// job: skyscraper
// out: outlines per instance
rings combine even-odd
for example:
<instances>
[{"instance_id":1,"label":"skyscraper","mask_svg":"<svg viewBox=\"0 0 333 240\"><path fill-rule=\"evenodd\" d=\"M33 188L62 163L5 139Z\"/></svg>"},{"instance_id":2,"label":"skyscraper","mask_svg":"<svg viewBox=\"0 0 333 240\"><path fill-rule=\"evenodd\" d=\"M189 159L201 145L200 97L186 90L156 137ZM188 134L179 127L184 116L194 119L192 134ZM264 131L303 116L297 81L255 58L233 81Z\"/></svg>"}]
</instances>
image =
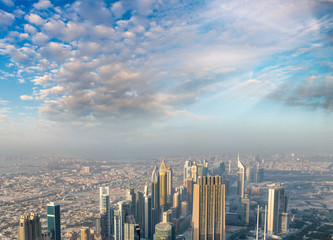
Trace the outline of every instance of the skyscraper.
<instances>
[{"instance_id":1,"label":"skyscraper","mask_svg":"<svg viewBox=\"0 0 333 240\"><path fill-rule=\"evenodd\" d=\"M135 193L135 212L134 216L137 224L139 224L140 227L144 226L144 196L142 192L138 191L136 192ZM140 229L140 233L141 233L145 232L143 230L145 229Z\"/></svg>"},{"instance_id":2,"label":"skyscraper","mask_svg":"<svg viewBox=\"0 0 333 240\"><path fill-rule=\"evenodd\" d=\"M47 215L48 227L48 231L52 233L52 240L61 240L61 227L60 208L60 204L53 202L52 202L47 205Z\"/></svg>"},{"instance_id":3,"label":"skyscraper","mask_svg":"<svg viewBox=\"0 0 333 240\"><path fill-rule=\"evenodd\" d=\"M119 202L118 203L118 210L115 210L114 213L114 239L117 240L123 240L124 238L124 225L127 216L131 215L131 202L127 200Z\"/></svg>"},{"instance_id":4,"label":"skyscraper","mask_svg":"<svg viewBox=\"0 0 333 240\"><path fill-rule=\"evenodd\" d=\"M140 229L139 224L136 224L135 220L133 215L130 215L126 217L126 221L124 224L124 240L139 240L140 238Z\"/></svg>"},{"instance_id":5,"label":"skyscraper","mask_svg":"<svg viewBox=\"0 0 333 240\"><path fill-rule=\"evenodd\" d=\"M98 214L95 219L95 226L94 239L97 240L102 240L101 227L101 214Z\"/></svg>"},{"instance_id":6,"label":"skyscraper","mask_svg":"<svg viewBox=\"0 0 333 240\"><path fill-rule=\"evenodd\" d=\"M82 227L80 230L80 239L83 240L90 240L90 231L89 227Z\"/></svg>"},{"instance_id":7,"label":"skyscraper","mask_svg":"<svg viewBox=\"0 0 333 240\"><path fill-rule=\"evenodd\" d=\"M193 181L193 183L196 183L197 182L198 172L198 168L196 162L196 160L194 160L191 170L191 174Z\"/></svg>"},{"instance_id":8,"label":"skyscraper","mask_svg":"<svg viewBox=\"0 0 333 240\"><path fill-rule=\"evenodd\" d=\"M238 165L237 182L237 194L241 196L243 198L245 195L245 177L246 169L244 165L239 159L239 153L238 155Z\"/></svg>"},{"instance_id":9,"label":"skyscraper","mask_svg":"<svg viewBox=\"0 0 333 240\"><path fill-rule=\"evenodd\" d=\"M190 213L191 214L192 214L193 198L193 180L192 178L188 178L187 180L187 184L186 186L187 190L186 195L187 193L187 198L186 200L188 204L188 209Z\"/></svg>"},{"instance_id":10,"label":"skyscraper","mask_svg":"<svg viewBox=\"0 0 333 240\"><path fill-rule=\"evenodd\" d=\"M223 176L225 170L225 166L224 162L219 162L214 164L213 175L216 176L221 176L222 178L222 174Z\"/></svg>"},{"instance_id":11,"label":"skyscraper","mask_svg":"<svg viewBox=\"0 0 333 240\"><path fill-rule=\"evenodd\" d=\"M111 228L110 209L110 192L109 187L103 186L101 187L100 188L100 204L101 224L101 231L102 239L109 239L111 235Z\"/></svg>"},{"instance_id":12,"label":"skyscraper","mask_svg":"<svg viewBox=\"0 0 333 240\"><path fill-rule=\"evenodd\" d=\"M175 226L173 223L167 222L161 222L155 226L155 240L175 240L176 238L175 230Z\"/></svg>"},{"instance_id":13,"label":"skyscraper","mask_svg":"<svg viewBox=\"0 0 333 240\"><path fill-rule=\"evenodd\" d=\"M260 165L258 162L257 166L255 179L257 183L259 183L263 181L264 179L264 169L260 167Z\"/></svg>"},{"instance_id":14,"label":"skyscraper","mask_svg":"<svg viewBox=\"0 0 333 240\"><path fill-rule=\"evenodd\" d=\"M30 216L21 216L20 221L19 219L18 238L20 240L41 240L41 227L40 218L38 214L30 214Z\"/></svg>"},{"instance_id":15,"label":"skyscraper","mask_svg":"<svg viewBox=\"0 0 333 240\"><path fill-rule=\"evenodd\" d=\"M172 193L173 189L172 188L172 170L173 169L169 168L167 170L167 202L169 206L171 206L173 199Z\"/></svg>"},{"instance_id":16,"label":"skyscraper","mask_svg":"<svg viewBox=\"0 0 333 240\"><path fill-rule=\"evenodd\" d=\"M153 236L152 215L152 198L146 194L144 198L144 238L148 240L151 240Z\"/></svg>"},{"instance_id":17,"label":"skyscraper","mask_svg":"<svg viewBox=\"0 0 333 240\"><path fill-rule=\"evenodd\" d=\"M151 182L152 188L152 208L157 209L159 209L160 205L159 198L160 198L159 189L159 172L157 167L155 167L152 174L152 178Z\"/></svg>"},{"instance_id":18,"label":"skyscraper","mask_svg":"<svg viewBox=\"0 0 333 240\"><path fill-rule=\"evenodd\" d=\"M181 210L180 195L179 191L178 191L174 193L173 196L173 206L176 210L175 214L174 214L176 218L179 218Z\"/></svg>"},{"instance_id":19,"label":"skyscraper","mask_svg":"<svg viewBox=\"0 0 333 240\"><path fill-rule=\"evenodd\" d=\"M135 210L136 200L136 196L134 190L135 189L126 189L126 200L130 201L131 203L131 213L129 214L134 215L135 215Z\"/></svg>"},{"instance_id":20,"label":"skyscraper","mask_svg":"<svg viewBox=\"0 0 333 240\"><path fill-rule=\"evenodd\" d=\"M194 185L193 202L192 229L192 240L202 240L206 239L219 240L225 240L225 187L222 183L221 177L218 176L214 177L202 177L198 178L198 182Z\"/></svg>"},{"instance_id":21,"label":"skyscraper","mask_svg":"<svg viewBox=\"0 0 333 240\"><path fill-rule=\"evenodd\" d=\"M275 186L269 189L268 202L267 228L267 232L271 234L276 233L280 233L286 229L286 216L285 212L286 214L287 208L287 197L285 193L285 189L279 186Z\"/></svg>"},{"instance_id":22,"label":"skyscraper","mask_svg":"<svg viewBox=\"0 0 333 240\"><path fill-rule=\"evenodd\" d=\"M168 168L167 170L166 165L164 159L163 160L160 169L159 177L160 181L160 189L159 187L160 195L160 205L164 207L166 205L167 201L167 189L168 185L167 176Z\"/></svg>"},{"instance_id":23,"label":"skyscraper","mask_svg":"<svg viewBox=\"0 0 333 240\"><path fill-rule=\"evenodd\" d=\"M192 177L192 162L190 160L186 160L184 166L184 171L183 186L187 187L186 186L186 183L187 179Z\"/></svg>"}]
</instances>

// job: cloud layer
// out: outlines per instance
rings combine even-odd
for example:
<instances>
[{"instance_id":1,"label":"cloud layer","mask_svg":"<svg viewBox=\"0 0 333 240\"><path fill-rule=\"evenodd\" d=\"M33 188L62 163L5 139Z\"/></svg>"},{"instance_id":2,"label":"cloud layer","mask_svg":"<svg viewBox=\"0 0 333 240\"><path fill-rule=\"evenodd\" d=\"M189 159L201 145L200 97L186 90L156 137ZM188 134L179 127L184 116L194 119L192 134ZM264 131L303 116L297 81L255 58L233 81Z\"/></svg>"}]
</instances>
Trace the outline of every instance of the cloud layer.
<instances>
[{"instance_id":1,"label":"cloud layer","mask_svg":"<svg viewBox=\"0 0 333 240\"><path fill-rule=\"evenodd\" d=\"M1 69L2 78L20 85L16 98L24 109L38 109L41 119L70 124L96 126L103 124L124 125L129 122L136 126L149 126L178 117L205 118L192 112L193 107L200 105L207 99L222 97L229 100L245 102L252 106L259 102L271 101L303 109L323 109L327 112L333 111L333 83L332 76L333 56L332 52L333 4L329 1L310 0L282 1L205 1L124 0L113 2L94 0L62 2L46 0L40 0L30 5L15 6L13 1L3 0L4 8L0 12L0 28L5 30L0 41L0 57L4 63ZM7 119L8 111L2 110L0 119ZM203 106L198 112L205 114L205 110L213 106Z\"/></svg>"}]
</instances>

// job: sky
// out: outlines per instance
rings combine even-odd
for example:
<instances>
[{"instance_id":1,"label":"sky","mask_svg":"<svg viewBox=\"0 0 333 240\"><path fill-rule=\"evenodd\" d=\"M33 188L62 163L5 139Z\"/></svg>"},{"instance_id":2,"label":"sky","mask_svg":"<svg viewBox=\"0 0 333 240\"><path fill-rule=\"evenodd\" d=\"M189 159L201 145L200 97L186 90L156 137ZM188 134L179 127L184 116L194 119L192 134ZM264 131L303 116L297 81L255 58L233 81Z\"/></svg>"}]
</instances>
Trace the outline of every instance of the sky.
<instances>
[{"instance_id":1,"label":"sky","mask_svg":"<svg viewBox=\"0 0 333 240\"><path fill-rule=\"evenodd\" d=\"M79 1L43 0L36 1L12 0L0 0L0 154L49 153L69 153L107 156L116 153L138 154L197 153L263 152L331 152L333 147L333 0L277 0L237 1L210 0L206 1L178 0L127 0L115 1L85 0Z\"/></svg>"}]
</instances>

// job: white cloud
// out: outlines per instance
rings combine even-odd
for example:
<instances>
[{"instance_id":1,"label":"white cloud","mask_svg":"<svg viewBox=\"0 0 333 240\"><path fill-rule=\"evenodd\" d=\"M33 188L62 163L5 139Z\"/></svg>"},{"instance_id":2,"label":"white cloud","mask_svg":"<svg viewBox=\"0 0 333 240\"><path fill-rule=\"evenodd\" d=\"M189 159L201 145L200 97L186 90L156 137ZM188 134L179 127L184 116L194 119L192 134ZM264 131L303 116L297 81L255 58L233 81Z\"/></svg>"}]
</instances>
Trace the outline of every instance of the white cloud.
<instances>
[{"instance_id":1,"label":"white cloud","mask_svg":"<svg viewBox=\"0 0 333 240\"><path fill-rule=\"evenodd\" d=\"M49 8L53 6L49 0L39 0L39 2L32 5L35 7L35 8L41 10L41 9L45 9Z\"/></svg>"},{"instance_id":2,"label":"white cloud","mask_svg":"<svg viewBox=\"0 0 333 240\"><path fill-rule=\"evenodd\" d=\"M56 97L61 96L62 92L63 94L64 88L61 86L55 86L53 87L48 89L44 89L39 91L39 96L35 98L40 100L43 99L44 99L50 95L52 95Z\"/></svg>"},{"instance_id":3,"label":"white cloud","mask_svg":"<svg viewBox=\"0 0 333 240\"><path fill-rule=\"evenodd\" d=\"M38 15L33 13L30 13L30 15L26 15L25 18L29 23L37 25L42 25L44 24L44 20Z\"/></svg>"},{"instance_id":4,"label":"white cloud","mask_svg":"<svg viewBox=\"0 0 333 240\"><path fill-rule=\"evenodd\" d=\"M25 24L24 27L25 32L30 33L28 34L33 34L37 32L37 29L33 26L29 24Z\"/></svg>"},{"instance_id":5,"label":"white cloud","mask_svg":"<svg viewBox=\"0 0 333 240\"><path fill-rule=\"evenodd\" d=\"M35 34L32 38L32 42L35 44L40 45L46 43L48 40L49 39L48 36L41 32L39 32Z\"/></svg>"},{"instance_id":6,"label":"white cloud","mask_svg":"<svg viewBox=\"0 0 333 240\"><path fill-rule=\"evenodd\" d=\"M15 19L15 16L12 14L4 11L0 9L0 27L3 26L8 26L12 24Z\"/></svg>"},{"instance_id":7,"label":"white cloud","mask_svg":"<svg viewBox=\"0 0 333 240\"><path fill-rule=\"evenodd\" d=\"M8 6L14 6L14 2L11 0L2 0L3 3Z\"/></svg>"},{"instance_id":8,"label":"white cloud","mask_svg":"<svg viewBox=\"0 0 333 240\"><path fill-rule=\"evenodd\" d=\"M111 9L116 18L120 18L126 11L126 10L123 6L121 1L119 1L114 3L113 2Z\"/></svg>"},{"instance_id":9,"label":"white cloud","mask_svg":"<svg viewBox=\"0 0 333 240\"><path fill-rule=\"evenodd\" d=\"M25 95L21 95L20 98L21 100L26 101L32 100L35 98L33 96Z\"/></svg>"},{"instance_id":10,"label":"white cloud","mask_svg":"<svg viewBox=\"0 0 333 240\"><path fill-rule=\"evenodd\" d=\"M42 54L44 56L48 58L50 59L48 60L63 62L67 59L72 55L70 45L68 45L56 42L49 42L48 44L40 49L40 51Z\"/></svg>"},{"instance_id":11,"label":"white cloud","mask_svg":"<svg viewBox=\"0 0 333 240\"><path fill-rule=\"evenodd\" d=\"M34 82L34 85L41 85L45 87L50 86L51 78L49 75L43 75L45 76L37 77L31 81Z\"/></svg>"}]
</instances>

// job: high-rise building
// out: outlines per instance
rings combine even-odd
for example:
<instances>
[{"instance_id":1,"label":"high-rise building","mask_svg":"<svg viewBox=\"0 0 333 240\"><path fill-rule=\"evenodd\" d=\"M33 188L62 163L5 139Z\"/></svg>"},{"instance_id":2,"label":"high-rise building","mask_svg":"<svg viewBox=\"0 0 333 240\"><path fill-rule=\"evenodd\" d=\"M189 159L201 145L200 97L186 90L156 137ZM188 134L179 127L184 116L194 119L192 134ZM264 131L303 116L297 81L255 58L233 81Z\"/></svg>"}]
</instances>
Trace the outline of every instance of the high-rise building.
<instances>
[{"instance_id":1,"label":"high-rise building","mask_svg":"<svg viewBox=\"0 0 333 240\"><path fill-rule=\"evenodd\" d=\"M176 238L175 230L175 226L173 223L167 222L161 222L155 226L155 240L175 240Z\"/></svg>"},{"instance_id":2,"label":"high-rise building","mask_svg":"<svg viewBox=\"0 0 333 240\"><path fill-rule=\"evenodd\" d=\"M167 200L168 206L171 206L172 204L173 198L172 193L173 195L172 182L172 172L171 168L168 168L167 171Z\"/></svg>"},{"instance_id":3,"label":"high-rise building","mask_svg":"<svg viewBox=\"0 0 333 240\"><path fill-rule=\"evenodd\" d=\"M164 159L163 160L160 169L159 177L160 181L160 185L159 189L160 193L160 205L164 207L166 205L167 201L167 193L168 183L167 178L168 170L166 167L166 165Z\"/></svg>"},{"instance_id":4,"label":"high-rise building","mask_svg":"<svg viewBox=\"0 0 333 240\"><path fill-rule=\"evenodd\" d=\"M264 178L264 169L260 167L260 165L258 162L257 166L256 175L255 179L256 177L256 182L258 183L263 182Z\"/></svg>"},{"instance_id":5,"label":"high-rise building","mask_svg":"<svg viewBox=\"0 0 333 240\"><path fill-rule=\"evenodd\" d=\"M191 170L191 174L193 181L193 183L196 183L197 182L198 172L198 168L196 162L196 160L194 160Z\"/></svg>"},{"instance_id":6,"label":"high-rise building","mask_svg":"<svg viewBox=\"0 0 333 240\"><path fill-rule=\"evenodd\" d=\"M98 214L95 218L95 224L94 239L97 240L102 240L101 225L101 214Z\"/></svg>"},{"instance_id":7,"label":"high-rise building","mask_svg":"<svg viewBox=\"0 0 333 240\"><path fill-rule=\"evenodd\" d=\"M170 210L168 210L164 212L163 213L163 222L171 222L172 220L172 216L173 214L172 210L168 209Z\"/></svg>"},{"instance_id":8,"label":"high-rise building","mask_svg":"<svg viewBox=\"0 0 333 240\"><path fill-rule=\"evenodd\" d=\"M80 239L83 240L90 240L90 231L89 227L82 227L80 230Z\"/></svg>"},{"instance_id":9,"label":"high-rise building","mask_svg":"<svg viewBox=\"0 0 333 240\"><path fill-rule=\"evenodd\" d=\"M47 215L48 227L48 231L52 233L52 240L61 240L61 225L60 208L60 204L53 202L52 202L47 205Z\"/></svg>"},{"instance_id":10,"label":"high-rise building","mask_svg":"<svg viewBox=\"0 0 333 240\"><path fill-rule=\"evenodd\" d=\"M101 187L100 188L100 204L101 224L101 231L102 239L109 239L111 236L111 229L112 223L111 223L110 204L110 192L109 187L103 186Z\"/></svg>"},{"instance_id":11,"label":"high-rise building","mask_svg":"<svg viewBox=\"0 0 333 240\"><path fill-rule=\"evenodd\" d=\"M256 182L256 168L249 166L251 167L246 168L246 181L249 182Z\"/></svg>"},{"instance_id":12,"label":"high-rise building","mask_svg":"<svg viewBox=\"0 0 333 240\"><path fill-rule=\"evenodd\" d=\"M180 203L180 195L179 191L178 191L174 193L173 198L173 206L176 210L175 214L174 214L177 219L180 215L181 204Z\"/></svg>"},{"instance_id":13,"label":"high-rise building","mask_svg":"<svg viewBox=\"0 0 333 240\"><path fill-rule=\"evenodd\" d=\"M213 173L214 176L221 176L221 178L224 173L225 171L225 166L224 162L219 162L214 164Z\"/></svg>"},{"instance_id":14,"label":"high-rise building","mask_svg":"<svg viewBox=\"0 0 333 240\"><path fill-rule=\"evenodd\" d=\"M247 195L246 193L245 196L245 197L241 199L242 207L242 215L241 213L242 219L242 224L246 225L247 226L249 225L250 215L250 200Z\"/></svg>"},{"instance_id":15,"label":"high-rise building","mask_svg":"<svg viewBox=\"0 0 333 240\"><path fill-rule=\"evenodd\" d=\"M190 160L186 160L184 166L184 173L183 186L187 187L186 186L186 183L187 179L192 177L192 162Z\"/></svg>"},{"instance_id":16,"label":"high-rise building","mask_svg":"<svg viewBox=\"0 0 333 240\"><path fill-rule=\"evenodd\" d=\"M241 196L243 198L245 195L245 177L246 169L244 165L239 159L239 153L238 155L238 165L237 182L237 194Z\"/></svg>"},{"instance_id":17,"label":"high-rise building","mask_svg":"<svg viewBox=\"0 0 333 240\"><path fill-rule=\"evenodd\" d=\"M114 240L123 240L124 238L124 225L127 216L131 215L131 202L127 200L119 202L118 203L118 210L115 210L114 213Z\"/></svg>"},{"instance_id":18,"label":"high-rise building","mask_svg":"<svg viewBox=\"0 0 333 240\"><path fill-rule=\"evenodd\" d=\"M134 215L136 223L139 224L140 227L144 226L144 194L142 192L138 191L136 192L135 193L135 211ZM143 230L145 229L140 229L140 233L141 233L145 232Z\"/></svg>"},{"instance_id":19,"label":"high-rise building","mask_svg":"<svg viewBox=\"0 0 333 240\"><path fill-rule=\"evenodd\" d=\"M159 200L160 196L159 189L160 181L159 176L159 172L157 167L155 167L152 174L152 178L151 182L152 188L152 208L157 209L159 209L160 205L160 201Z\"/></svg>"},{"instance_id":20,"label":"high-rise building","mask_svg":"<svg viewBox=\"0 0 333 240\"><path fill-rule=\"evenodd\" d=\"M130 215L126 217L126 221L124 224L124 240L139 240L140 238L140 229L139 224L136 224L135 220L133 215Z\"/></svg>"},{"instance_id":21,"label":"high-rise building","mask_svg":"<svg viewBox=\"0 0 333 240\"><path fill-rule=\"evenodd\" d=\"M267 232L271 234L278 233L282 233L282 228L286 228L286 226L285 222L287 221L284 213L288 212L287 211L287 197L285 193L285 189L279 186L275 186L269 189L268 202L267 228ZM280 218L282 218L286 221L281 221L283 220Z\"/></svg>"},{"instance_id":22,"label":"high-rise building","mask_svg":"<svg viewBox=\"0 0 333 240\"><path fill-rule=\"evenodd\" d=\"M131 203L131 211L130 215L135 215L135 210L136 200L136 196L134 190L135 189L126 189L126 200L130 201Z\"/></svg>"},{"instance_id":23,"label":"high-rise building","mask_svg":"<svg viewBox=\"0 0 333 240\"><path fill-rule=\"evenodd\" d=\"M230 193L230 175L229 171L227 172L225 172L222 176L222 183L225 184L225 193L226 197L228 197Z\"/></svg>"},{"instance_id":24,"label":"high-rise building","mask_svg":"<svg viewBox=\"0 0 333 240\"><path fill-rule=\"evenodd\" d=\"M280 216L280 233L284 234L288 232L288 213L281 213Z\"/></svg>"},{"instance_id":25,"label":"high-rise building","mask_svg":"<svg viewBox=\"0 0 333 240\"><path fill-rule=\"evenodd\" d=\"M181 204L181 217L185 217L187 216L189 211L188 208L188 203L187 201L183 201Z\"/></svg>"},{"instance_id":26,"label":"high-rise building","mask_svg":"<svg viewBox=\"0 0 333 240\"><path fill-rule=\"evenodd\" d=\"M38 214L30 214L30 216L21 216L20 221L19 219L18 238L20 240L41 240L41 227L40 218Z\"/></svg>"},{"instance_id":27,"label":"high-rise building","mask_svg":"<svg viewBox=\"0 0 333 240\"><path fill-rule=\"evenodd\" d=\"M193 200L193 180L192 178L188 178L187 181L187 186L186 184L187 188L187 197L188 209L190 213L191 214L192 214Z\"/></svg>"},{"instance_id":28,"label":"high-rise building","mask_svg":"<svg viewBox=\"0 0 333 240\"><path fill-rule=\"evenodd\" d=\"M151 240L153 236L152 216L152 200L151 196L145 195L144 200L144 232L144 238L148 240Z\"/></svg>"},{"instance_id":29,"label":"high-rise building","mask_svg":"<svg viewBox=\"0 0 333 240\"><path fill-rule=\"evenodd\" d=\"M221 177L218 176L214 177L202 177L198 178L198 182L194 185L193 202L192 229L192 240L202 240L206 239L219 240L225 240L225 187L222 183Z\"/></svg>"}]
</instances>

